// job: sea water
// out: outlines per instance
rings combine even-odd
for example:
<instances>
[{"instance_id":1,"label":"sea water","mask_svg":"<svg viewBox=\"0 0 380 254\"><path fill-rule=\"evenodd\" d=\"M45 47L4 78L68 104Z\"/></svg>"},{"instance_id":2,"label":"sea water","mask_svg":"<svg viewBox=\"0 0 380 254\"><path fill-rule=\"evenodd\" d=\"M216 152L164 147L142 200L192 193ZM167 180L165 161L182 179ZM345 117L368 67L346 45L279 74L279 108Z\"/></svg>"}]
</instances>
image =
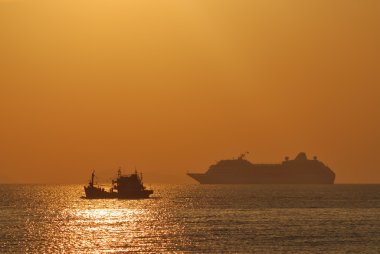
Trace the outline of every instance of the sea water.
<instances>
[{"instance_id":1,"label":"sea water","mask_svg":"<svg viewBox=\"0 0 380 254\"><path fill-rule=\"evenodd\" d=\"M79 198L84 195L82 185L0 185L0 253L124 253L129 252L156 253L163 252L186 253L219 253L223 252L238 253L348 253L380 253L380 185L152 185L154 192L151 199L137 200L88 200Z\"/></svg>"}]
</instances>

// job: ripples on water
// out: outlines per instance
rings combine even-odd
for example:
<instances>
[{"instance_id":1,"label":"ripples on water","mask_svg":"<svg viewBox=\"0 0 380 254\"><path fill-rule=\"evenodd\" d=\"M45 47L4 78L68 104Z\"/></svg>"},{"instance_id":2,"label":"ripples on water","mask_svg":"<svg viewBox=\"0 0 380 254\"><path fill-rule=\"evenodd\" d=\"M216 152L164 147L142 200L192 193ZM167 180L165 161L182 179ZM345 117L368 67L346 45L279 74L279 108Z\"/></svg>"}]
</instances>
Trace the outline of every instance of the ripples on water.
<instances>
[{"instance_id":1,"label":"ripples on water","mask_svg":"<svg viewBox=\"0 0 380 254\"><path fill-rule=\"evenodd\" d=\"M369 185L299 186L285 185L281 186L267 185L213 185L152 185L155 192L153 198L142 200L91 200L79 199L83 194L83 187L79 185L64 186L42 185L0 185L0 253L114 253L137 252L193 252L198 253L243 252L282 252L329 252L380 253L380 185Z\"/></svg>"}]
</instances>

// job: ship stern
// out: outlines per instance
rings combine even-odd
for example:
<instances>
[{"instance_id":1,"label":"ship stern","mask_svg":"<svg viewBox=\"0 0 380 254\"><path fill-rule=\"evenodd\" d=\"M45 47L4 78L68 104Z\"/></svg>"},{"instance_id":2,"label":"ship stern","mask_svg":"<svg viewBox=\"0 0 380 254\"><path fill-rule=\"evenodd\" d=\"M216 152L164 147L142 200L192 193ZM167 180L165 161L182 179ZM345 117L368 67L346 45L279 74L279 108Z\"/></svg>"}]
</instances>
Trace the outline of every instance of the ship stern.
<instances>
[{"instance_id":1,"label":"ship stern","mask_svg":"<svg viewBox=\"0 0 380 254\"><path fill-rule=\"evenodd\" d=\"M206 178L205 174L199 173L187 173L187 175L197 181L201 184L202 184L206 183Z\"/></svg>"}]
</instances>

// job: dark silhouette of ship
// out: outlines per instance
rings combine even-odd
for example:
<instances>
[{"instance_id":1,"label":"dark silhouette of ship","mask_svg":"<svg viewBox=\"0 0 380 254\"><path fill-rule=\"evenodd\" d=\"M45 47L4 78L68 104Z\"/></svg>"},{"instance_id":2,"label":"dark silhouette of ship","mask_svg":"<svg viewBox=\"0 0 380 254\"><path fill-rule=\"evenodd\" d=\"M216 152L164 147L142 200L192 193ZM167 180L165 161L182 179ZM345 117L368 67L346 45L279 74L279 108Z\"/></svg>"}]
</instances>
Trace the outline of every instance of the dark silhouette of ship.
<instances>
[{"instance_id":1,"label":"dark silhouette of ship","mask_svg":"<svg viewBox=\"0 0 380 254\"><path fill-rule=\"evenodd\" d=\"M236 159L222 160L213 165L211 165L206 173L188 173L188 175L197 181L202 184L333 184L335 180L335 173L315 157L311 160L308 159L305 153L300 152L293 161L286 157L282 163L276 164L254 164L245 159L245 154L243 154Z\"/></svg>"},{"instance_id":2,"label":"dark silhouette of ship","mask_svg":"<svg viewBox=\"0 0 380 254\"><path fill-rule=\"evenodd\" d=\"M142 174L138 174L136 170L133 174L126 175L122 175L121 170L119 168L117 178L112 181L112 186L108 192L103 188L94 184L95 172L92 173L91 178L89 185L84 187L85 193L87 199L106 199L110 198L129 199L135 199L148 198L153 192L153 190L149 190L143 185L142 178Z\"/></svg>"}]
</instances>

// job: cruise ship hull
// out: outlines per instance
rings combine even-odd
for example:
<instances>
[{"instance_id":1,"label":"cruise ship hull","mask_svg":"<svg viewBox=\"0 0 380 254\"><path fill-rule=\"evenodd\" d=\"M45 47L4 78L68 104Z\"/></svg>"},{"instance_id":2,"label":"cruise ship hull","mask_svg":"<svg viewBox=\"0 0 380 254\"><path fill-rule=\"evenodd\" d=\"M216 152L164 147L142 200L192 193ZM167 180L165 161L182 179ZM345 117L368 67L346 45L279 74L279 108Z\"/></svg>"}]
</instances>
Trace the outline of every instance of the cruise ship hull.
<instances>
[{"instance_id":1,"label":"cruise ship hull","mask_svg":"<svg viewBox=\"0 0 380 254\"><path fill-rule=\"evenodd\" d=\"M201 184L334 184L335 177L310 176L299 176L295 177L281 176L274 176L270 177L266 176L238 176L240 177L234 176L208 176L207 174L195 173L186 174Z\"/></svg>"}]
</instances>

